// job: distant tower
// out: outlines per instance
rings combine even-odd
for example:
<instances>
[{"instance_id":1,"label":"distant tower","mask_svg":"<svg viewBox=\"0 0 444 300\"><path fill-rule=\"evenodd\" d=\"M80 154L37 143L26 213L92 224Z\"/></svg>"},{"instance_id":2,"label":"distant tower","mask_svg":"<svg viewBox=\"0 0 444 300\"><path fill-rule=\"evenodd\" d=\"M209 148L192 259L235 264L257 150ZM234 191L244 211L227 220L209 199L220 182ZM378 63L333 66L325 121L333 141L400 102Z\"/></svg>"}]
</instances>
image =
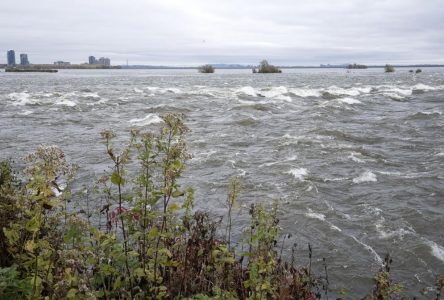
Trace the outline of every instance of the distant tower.
<instances>
[{"instance_id":1,"label":"distant tower","mask_svg":"<svg viewBox=\"0 0 444 300\"><path fill-rule=\"evenodd\" d=\"M96 58L93 56L89 56L89 64L94 65L92 64L97 64Z\"/></svg>"},{"instance_id":2,"label":"distant tower","mask_svg":"<svg viewBox=\"0 0 444 300\"><path fill-rule=\"evenodd\" d=\"M20 54L20 65L25 66L30 64L28 59L28 55L26 54Z\"/></svg>"},{"instance_id":3,"label":"distant tower","mask_svg":"<svg viewBox=\"0 0 444 300\"><path fill-rule=\"evenodd\" d=\"M15 66L16 64L15 56L15 52L14 50L10 50L8 51L7 52L7 62L8 66Z\"/></svg>"}]
</instances>

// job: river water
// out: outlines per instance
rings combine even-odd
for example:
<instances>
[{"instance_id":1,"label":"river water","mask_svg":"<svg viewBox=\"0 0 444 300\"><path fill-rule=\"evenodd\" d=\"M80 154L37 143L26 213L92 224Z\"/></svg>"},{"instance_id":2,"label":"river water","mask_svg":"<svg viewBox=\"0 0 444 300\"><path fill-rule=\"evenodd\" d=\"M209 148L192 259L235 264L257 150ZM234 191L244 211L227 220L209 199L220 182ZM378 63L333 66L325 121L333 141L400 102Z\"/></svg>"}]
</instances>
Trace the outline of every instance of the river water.
<instances>
[{"instance_id":1,"label":"river water","mask_svg":"<svg viewBox=\"0 0 444 300\"><path fill-rule=\"evenodd\" d=\"M321 271L323 257L327 258L332 294L337 294L340 288L346 288L351 299L363 296L370 287L373 274L379 269L385 254L389 252L394 260L392 273L395 280L404 281L405 291L418 296L420 288L433 286L435 274L444 273L444 78L443 68L424 68L422 73L415 75L400 67L394 74L384 74L382 69L355 70L351 72L340 69L284 70L283 74L251 74L251 70L216 70L216 74L197 74L195 70L63 70L55 74L0 73L0 159L21 157L41 144L57 144L64 150L70 161L80 165L77 181L79 185L88 185L106 169L107 163L99 133L101 129L111 128L117 131L121 140L125 140L131 127L159 127L159 115L166 112L183 112L192 131L187 138L192 157L182 182L195 186L198 207L209 211L216 216L225 214L226 187L229 177L243 176L244 191L240 199L243 205L235 214L236 237L245 225L247 206L253 202L271 203L275 198L280 204L281 225L284 233L293 233L284 247L287 251L296 241L300 265L308 262L307 243L312 243L316 270Z\"/></svg>"}]
</instances>

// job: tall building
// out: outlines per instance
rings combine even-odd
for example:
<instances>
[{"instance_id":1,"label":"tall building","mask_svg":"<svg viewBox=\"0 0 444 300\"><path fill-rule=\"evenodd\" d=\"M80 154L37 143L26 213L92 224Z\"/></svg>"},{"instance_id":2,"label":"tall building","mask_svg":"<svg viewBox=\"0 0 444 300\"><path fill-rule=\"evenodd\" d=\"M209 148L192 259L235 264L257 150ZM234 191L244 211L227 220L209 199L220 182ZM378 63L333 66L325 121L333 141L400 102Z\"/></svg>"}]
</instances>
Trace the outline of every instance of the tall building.
<instances>
[{"instance_id":1,"label":"tall building","mask_svg":"<svg viewBox=\"0 0 444 300\"><path fill-rule=\"evenodd\" d=\"M105 66L110 66L110 59L108 58L102 57L98 60L98 64Z\"/></svg>"},{"instance_id":2,"label":"tall building","mask_svg":"<svg viewBox=\"0 0 444 300\"><path fill-rule=\"evenodd\" d=\"M7 62L8 66L12 66L16 65L15 55L15 51L14 50L10 50L8 51L7 52Z\"/></svg>"},{"instance_id":3,"label":"tall building","mask_svg":"<svg viewBox=\"0 0 444 300\"><path fill-rule=\"evenodd\" d=\"M25 65L29 65L30 64L28 59L28 55L26 54L20 54L20 65L25 66Z\"/></svg>"},{"instance_id":4,"label":"tall building","mask_svg":"<svg viewBox=\"0 0 444 300\"><path fill-rule=\"evenodd\" d=\"M93 56L89 56L89 64L97 64L97 61L95 57Z\"/></svg>"}]
</instances>

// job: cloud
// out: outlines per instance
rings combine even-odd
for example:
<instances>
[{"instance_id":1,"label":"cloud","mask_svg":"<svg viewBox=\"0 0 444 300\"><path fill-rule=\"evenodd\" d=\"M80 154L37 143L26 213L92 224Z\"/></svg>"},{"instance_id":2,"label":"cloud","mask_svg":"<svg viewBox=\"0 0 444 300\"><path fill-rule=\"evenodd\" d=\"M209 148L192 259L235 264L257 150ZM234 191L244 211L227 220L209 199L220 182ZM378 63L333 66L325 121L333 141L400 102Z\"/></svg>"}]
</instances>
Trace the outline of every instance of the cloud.
<instances>
[{"instance_id":1,"label":"cloud","mask_svg":"<svg viewBox=\"0 0 444 300\"><path fill-rule=\"evenodd\" d=\"M86 61L89 55L109 56L114 63L124 63L128 58L130 63L187 65L210 62L243 63L255 63L265 57L274 62L282 64L308 64L353 62L368 63L444 63L442 33L444 29L444 0L421 1L417 0L313 0L309 1L269 0L222 1L210 0L131 0L79 0L75 1L61 0L19 1L3 0L0 12L0 51L4 52L8 49L28 53L31 61L40 63L61 60L76 62Z\"/></svg>"}]
</instances>

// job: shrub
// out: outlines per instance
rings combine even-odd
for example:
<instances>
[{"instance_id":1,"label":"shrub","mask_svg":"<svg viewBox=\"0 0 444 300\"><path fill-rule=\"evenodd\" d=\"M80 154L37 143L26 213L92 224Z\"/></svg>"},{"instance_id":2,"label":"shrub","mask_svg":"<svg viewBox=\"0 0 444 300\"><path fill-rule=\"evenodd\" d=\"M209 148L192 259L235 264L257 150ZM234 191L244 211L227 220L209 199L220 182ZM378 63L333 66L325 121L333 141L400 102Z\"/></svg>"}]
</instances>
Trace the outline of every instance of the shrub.
<instances>
[{"instance_id":1,"label":"shrub","mask_svg":"<svg viewBox=\"0 0 444 300\"><path fill-rule=\"evenodd\" d=\"M205 64L207 65L203 65L198 68L198 71L201 73L214 73L215 70L213 66L209 64Z\"/></svg>"},{"instance_id":2,"label":"shrub","mask_svg":"<svg viewBox=\"0 0 444 300\"><path fill-rule=\"evenodd\" d=\"M391 65L390 64L386 64L384 68L384 71L387 73L395 72L395 68Z\"/></svg>"}]
</instances>

